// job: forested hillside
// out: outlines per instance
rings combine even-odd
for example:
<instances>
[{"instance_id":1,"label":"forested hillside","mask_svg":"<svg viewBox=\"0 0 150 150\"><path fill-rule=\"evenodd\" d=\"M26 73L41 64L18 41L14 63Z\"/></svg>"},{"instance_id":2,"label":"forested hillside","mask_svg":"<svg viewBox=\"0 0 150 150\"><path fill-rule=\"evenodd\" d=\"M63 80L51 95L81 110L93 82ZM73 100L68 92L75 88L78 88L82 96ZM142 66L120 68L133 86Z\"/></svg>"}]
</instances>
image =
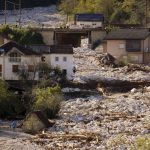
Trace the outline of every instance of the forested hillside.
<instances>
[{"instance_id":1,"label":"forested hillside","mask_svg":"<svg viewBox=\"0 0 150 150\"><path fill-rule=\"evenodd\" d=\"M57 0L21 0L21 4L22 8L29 8L39 6L47 6L53 4L55 4L59 1ZM0 8L1 10L5 8L4 7L5 0L0 0ZM7 3L7 8L10 9L14 9L14 5L13 5L8 2ZM9 0L9 1L14 3L19 4L19 0ZM16 4L16 9L18 7Z\"/></svg>"},{"instance_id":2,"label":"forested hillside","mask_svg":"<svg viewBox=\"0 0 150 150\"><path fill-rule=\"evenodd\" d=\"M149 5L150 7L150 0L62 0L59 8L60 10L61 11L66 14L69 15L76 13L103 13L107 22L120 23L124 23L129 24L127 23L138 24L143 24L145 21L146 16L150 16ZM147 3L147 7L146 6Z\"/></svg>"}]
</instances>

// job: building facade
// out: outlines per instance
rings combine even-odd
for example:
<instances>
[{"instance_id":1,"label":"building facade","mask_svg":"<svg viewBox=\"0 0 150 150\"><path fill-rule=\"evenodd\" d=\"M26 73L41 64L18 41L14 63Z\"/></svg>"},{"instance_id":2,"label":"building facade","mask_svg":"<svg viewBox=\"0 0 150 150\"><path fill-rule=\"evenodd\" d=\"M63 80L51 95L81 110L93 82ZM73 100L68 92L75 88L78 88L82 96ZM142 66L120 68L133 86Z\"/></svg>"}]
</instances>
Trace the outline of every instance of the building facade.
<instances>
[{"instance_id":1,"label":"building facade","mask_svg":"<svg viewBox=\"0 0 150 150\"><path fill-rule=\"evenodd\" d=\"M112 55L116 58L121 60L122 59L126 59L130 62L135 63L150 63L150 57L146 57L150 54L150 33L148 29L117 29L112 31L104 38L105 42L103 47L103 51L111 54Z\"/></svg>"},{"instance_id":2,"label":"building facade","mask_svg":"<svg viewBox=\"0 0 150 150\"><path fill-rule=\"evenodd\" d=\"M101 28L103 27L104 19L104 15L102 14L75 14L75 25L76 25L83 28Z\"/></svg>"}]
</instances>

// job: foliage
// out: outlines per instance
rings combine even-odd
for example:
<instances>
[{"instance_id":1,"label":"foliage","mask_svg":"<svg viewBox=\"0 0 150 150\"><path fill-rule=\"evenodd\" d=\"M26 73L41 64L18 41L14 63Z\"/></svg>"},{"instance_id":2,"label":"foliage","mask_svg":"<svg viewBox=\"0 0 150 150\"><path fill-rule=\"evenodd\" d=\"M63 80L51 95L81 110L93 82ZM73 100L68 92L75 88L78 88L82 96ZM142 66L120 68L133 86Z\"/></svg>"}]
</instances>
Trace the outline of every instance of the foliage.
<instances>
[{"instance_id":1,"label":"foliage","mask_svg":"<svg viewBox=\"0 0 150 150\"><path fill-rule=\"evenodd\" d=\"M150 150L150 135L144 135L142 136L137 136L136 140L135 141L133 147L132 145L132 150Z\"/></svg>"},{"instance_id":2,"label":"foliage","mask_svg":"<svg viewBox=\"0 0 150 150\"><path fill-rule=\"evenodd\" d=\"M24 45L29 44L29 45L32 44L44 44L43 39L41 35L41 34L38 33L30 30L28 29L13 27L11 27L7 25L4 25L0 27L0 33L4 34L10 39L15 41L20 44Z\"/></svg>"},{"instance_id":3,"label":"foliage","mask_svg":"<svg viewBox=\"0 0 150 150\"><path fill-rule=\"evenodd\" d=\"M52 88L51 87L43 88L37 88L33 90L33 94L35 98L34 104L33 105L33 109L36 110L40 110L46 113L49 118L51 118L55 117L58 112L60 108L60 104L63 99L63 95L62 97L60 90L61 92L60 87L57 86Z\"/></svg>"},{"instance_id":4,"label":"foliage","mask_svg":"<svg viewBox=\"0 0 150 150\"><path fill-rule=\"evenodd\" d=\"M61 0L61 2L59 6L59 10L65 14L70 15L77 13L103 13L105 17L105 20L109 23L124 23L131 24L129 23L136 24L144 24L145 22L146 10L145 12L146 0L70 0ZM147 13L149 17L150 15L150 11L149 9ZM148 5L149 7L150 3L148 0Z\"/></svg>"},{"instance_id":5,"label":"foliage","mask_svg":"<svg viewBox=\"0 0 150 150\"><path fill-rule=\"evenodd\" d=\"M25 111L25 109L22 102L20 101L19 96L16 95L8 90L8 86L7 85L4 81L0 80L0 92L1 90L0 99L0 118L6 118L10 117L10 118L20 114Z\"/></svg>"}]
</instances>

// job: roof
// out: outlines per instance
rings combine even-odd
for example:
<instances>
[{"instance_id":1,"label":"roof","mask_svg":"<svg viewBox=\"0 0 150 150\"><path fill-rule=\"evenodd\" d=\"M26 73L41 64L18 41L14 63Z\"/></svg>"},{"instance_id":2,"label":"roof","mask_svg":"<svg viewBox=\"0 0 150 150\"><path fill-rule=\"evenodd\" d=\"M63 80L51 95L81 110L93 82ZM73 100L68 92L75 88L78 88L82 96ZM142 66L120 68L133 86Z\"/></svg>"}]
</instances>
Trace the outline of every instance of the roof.
<instances>
[{"instance_id":1,"label":"roof","mask_svg":"<svg viewBox=\"0 0 150 150\"><path fill-rule=\"evenodd\" d=\"M104 15L102 14L75 14L75 20L78 21L104 21Z\"/></svg>"},{"instance_id":2,"label":"roof","mask_svg":"<svg viewBox=\"0 0 150 150\"><path fill-rule=\"evenodd\" d=\"M11 49L15 47L16 48L21 52L26 55L38 55L38 53L29 48L27 48L18 44L17 43L13 41L10 41L0 46L0 54L4 53L5 52L6 53L10 51Z\"/></svg>"},{"instance_id":3,"label":"roof","mask_svg":"<svg viewBox=\"0 0 150 150\"><path fill-rule=\"evenodd\" d=\"M115 29L113 30L109 33L108 33L104 39L105 40L132 40L130 39L138 40L142 40L147 38L150 33L148 29Z\"/></svg>"},{"instance_id":4,"label":"roof","mask_svg":"<svg viewBox=\"0 0 150 150\"><path fill-rule=\"evenodd\" d=\"M34 113L36 116L37 114L37 117L41 120L39 121L43 121L42 122L45 126L46 127L50 127L52 125L48 120L44 113L38 110L36 111L34 111L30 114ZM28 115L28 117L29 117L29 116Z\"/></svg>"},{"instance_id":5,"label":"roof","mask_svg":"<svg viewBox=\"0 0 150 150\"><path fill-rule=\"evenodd\" d=\"M27 45L25 46L40 54L49 54L50 52L50 45Z\"/></svg>"},{"instance_id":6,"label":"roof","mask_svg":"<svg viewBox=\"0 0 150 150\"><path fill-rule=\"evenodd\" d=\"M51 45L50 48L50 53L53 54L73 54L73 49L72 45Z\"/></svg>"}]
</instances>

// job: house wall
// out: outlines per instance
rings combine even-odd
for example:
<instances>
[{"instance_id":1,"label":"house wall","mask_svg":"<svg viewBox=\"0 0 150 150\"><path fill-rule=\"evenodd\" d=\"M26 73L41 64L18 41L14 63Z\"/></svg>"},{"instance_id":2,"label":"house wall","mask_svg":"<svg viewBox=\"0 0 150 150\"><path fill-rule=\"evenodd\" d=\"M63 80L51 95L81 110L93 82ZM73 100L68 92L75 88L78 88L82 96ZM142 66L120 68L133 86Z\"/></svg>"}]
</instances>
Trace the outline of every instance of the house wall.
<instances>
[{"instance_id":1,"label":"house wall","mask_svg":"<svg viewBox=\"0 0 150 150\"><path fill-rule=\"evenodd\" d=\"M86 27L89 28L90 27L91 28L95 28L102 27L103 26L103 22L98 22L84 21L76 21L76 25L81 27L86 28Z\"/></svg>"},{"instance_id":2,"label":"house wall","mask_svg":"<svg viewBox=\"0 0 150 150\"><path fill-rule=\"evenodd\" d=\"M148 46L149 48L149 45L148 38L143 41L141 41L141 52L127 52L126 49L126 41L124 40L107 40L107 53L109 53L118 59L124 59L124 58L128 59L129 62L136 63L143 63L143 52ZM123 44L124 46L124 48L119 46L121 45L119 44Z\"/></svg>"},{"instance_id":3,"label":"house wall","mask_svg":"<svg viewBox=\"0 0 150 150\"><path fill-rule=\"evenodd\" d=\"M11 62L9 61L9 57L10 56L6 55L2 57L0 57L0 64L2 64L2 79L9 80L17 80L19 79L19 75L18 77L17 73L12 72L12 66L15 65L20 65L18 66L22 65L26 66L31 65L35 65L40 61L40 57L38 56L21 56L21 62ZM38 79L38 75L36 72L35 79ZM32 73L30 77L31 79L33 78L33 74Z\"/></svg>"},{"instance_id":4,"label":"house wall","mask_svg":"<svg viewBox=\"0 0 150 150\"><path fill-rule=\"evenodd\" d=\"M51 59L51 65L54 67L59 67L61 70L66 69L67 71L67 77L70 78L71 78L72 75L73 77L73 69L74 65L73 60L73 54L51 54L50 58L51 57L50 61ZM67 61L65 62L63 61L63 57L67 57ZM55 61L55 57L59 57L59 61Z\"/></svg>"}]
</instances>

